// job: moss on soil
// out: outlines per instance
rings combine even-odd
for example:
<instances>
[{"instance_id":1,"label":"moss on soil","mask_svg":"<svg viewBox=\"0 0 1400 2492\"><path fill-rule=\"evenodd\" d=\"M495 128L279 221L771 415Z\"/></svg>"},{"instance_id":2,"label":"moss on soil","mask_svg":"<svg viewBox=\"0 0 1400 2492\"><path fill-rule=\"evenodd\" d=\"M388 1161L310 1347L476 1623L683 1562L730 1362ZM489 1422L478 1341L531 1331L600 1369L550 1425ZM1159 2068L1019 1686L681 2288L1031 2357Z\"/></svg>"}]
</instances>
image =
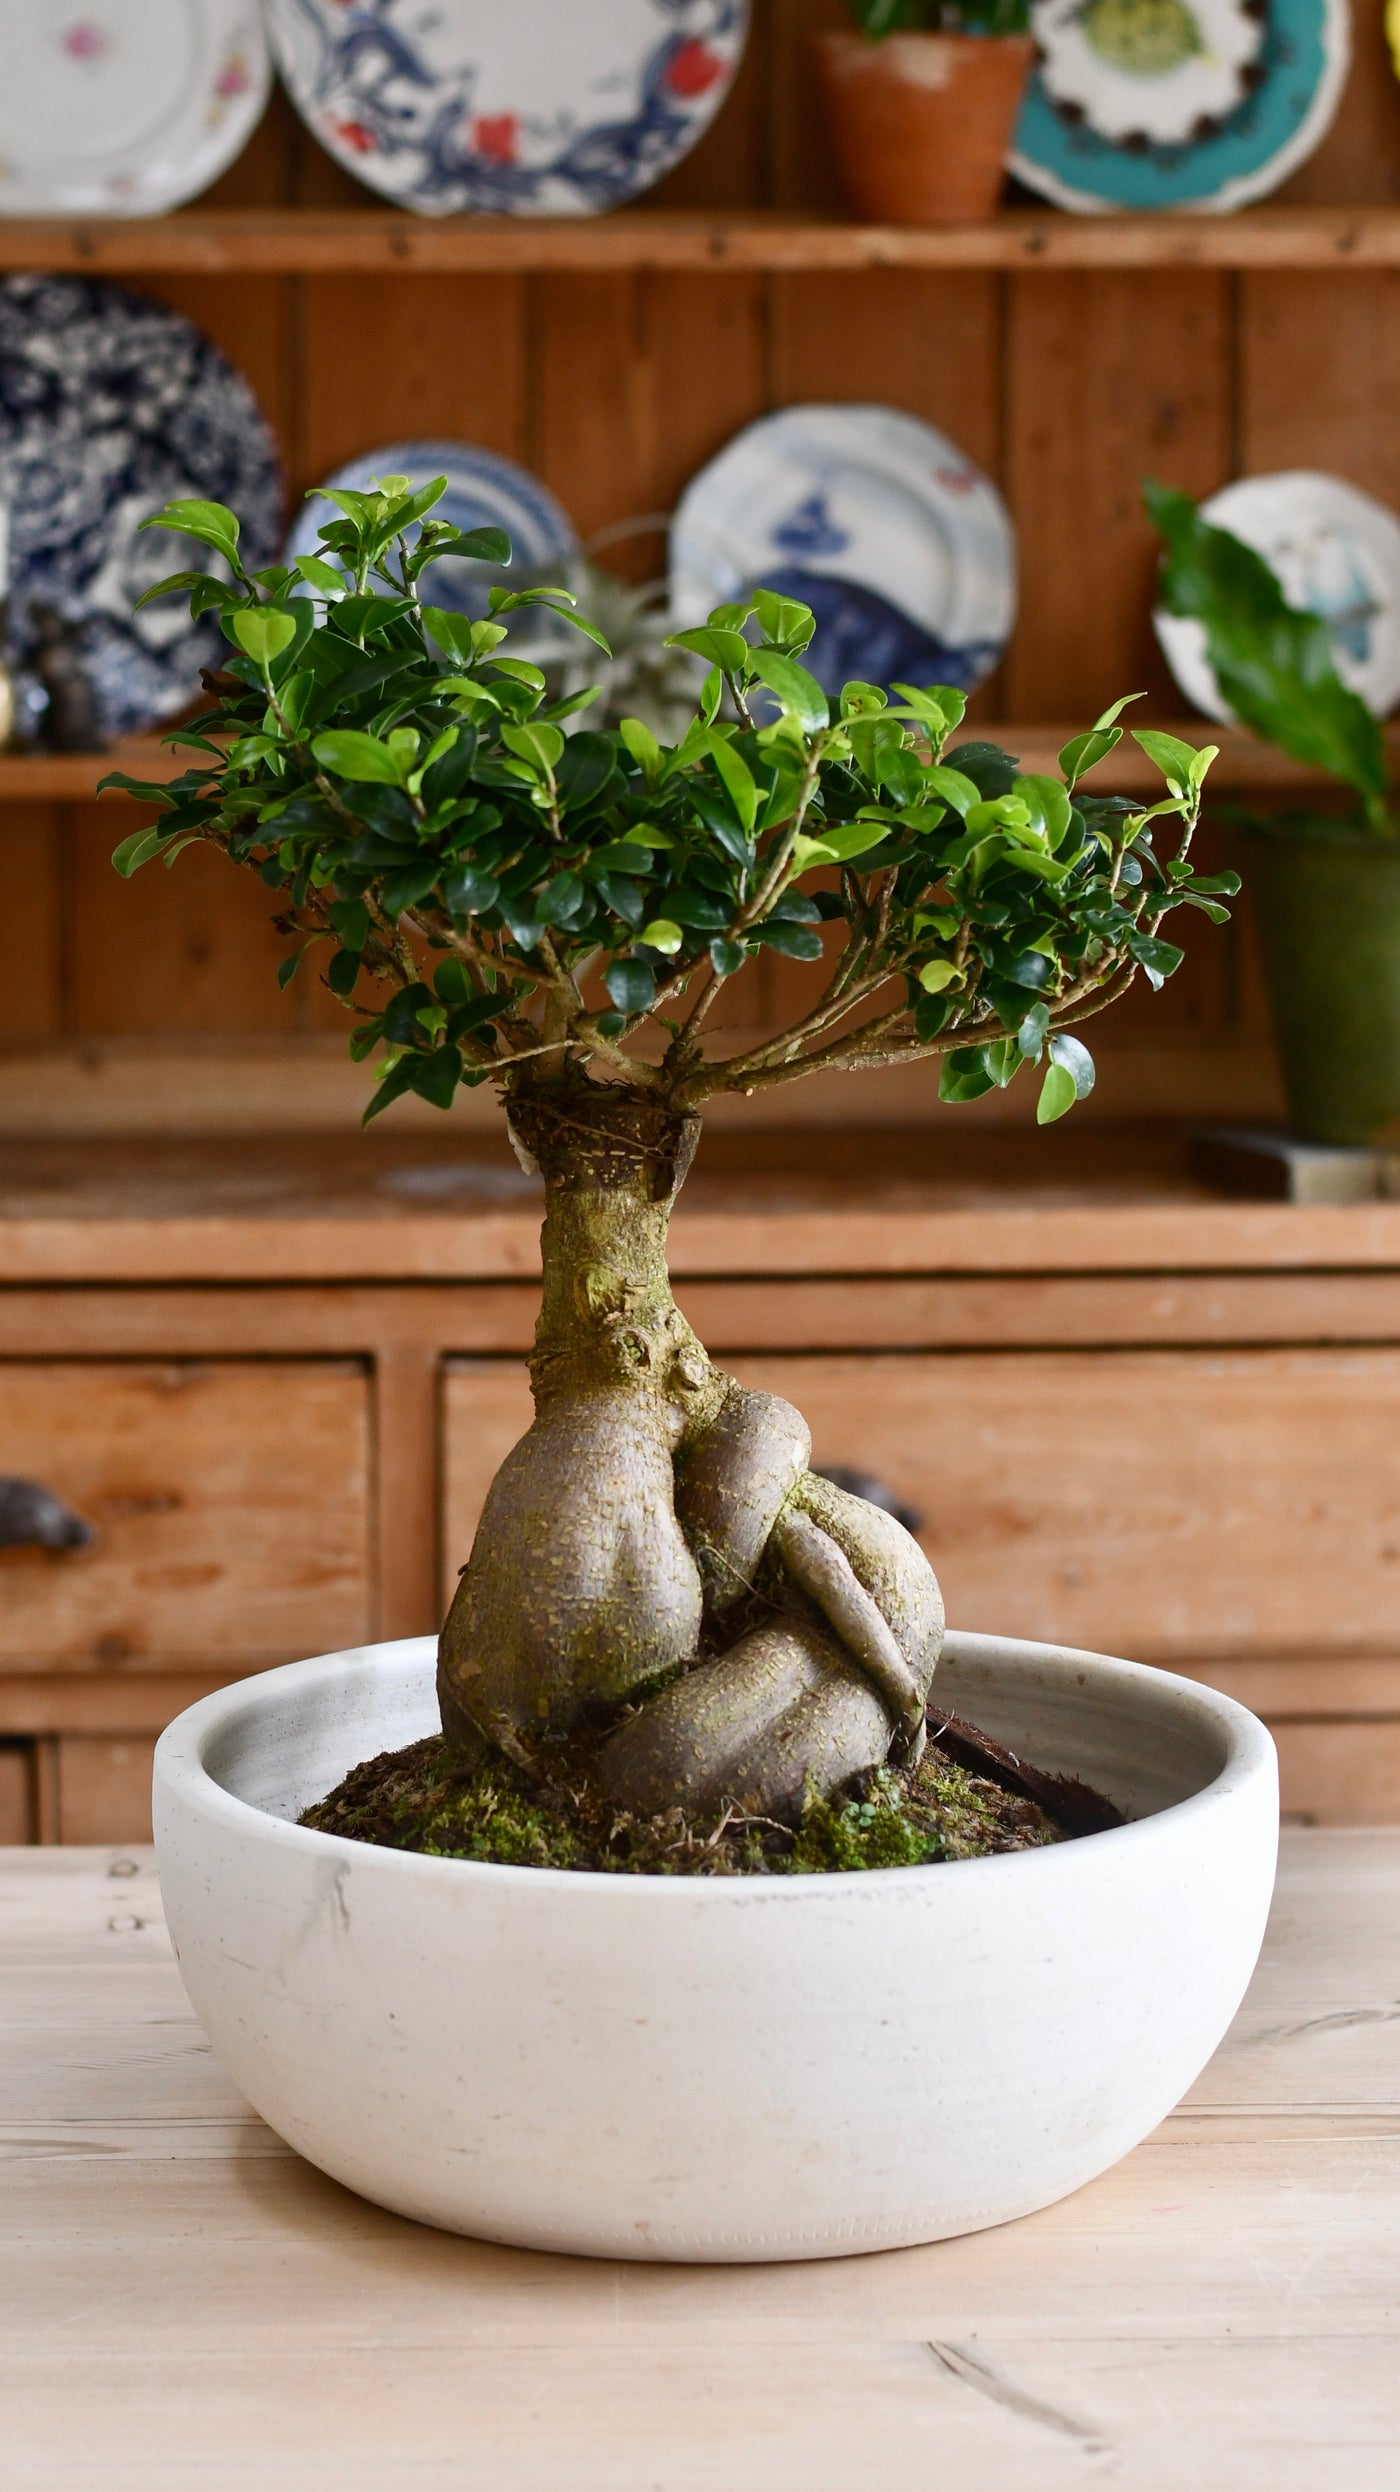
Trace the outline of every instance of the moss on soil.
<instances>
[{"instance_id":1,"label":"moss on soil","mask_svg":"<svg viewBox=\"0 0 1400 2492\"><path fill-rule=\"evenodd\" d=\"M1064 1840L1066 1833L1039 1804L951 1761L932 1741L915 1775L886 1768L858 1776L831 1799L812 1802L797 1829L730 1811L704 1824L677 1810L644 1821L616 1811L579 1776L544 1793L499 1757L468 1771L456 1763L445 1739L435 1736L364 1762L300 1819L305 1826L386 1847L434 1856L561 1869L672 1875L806 1874L920 1865L1038 1847Z\"/></svg>"}]
</instances>

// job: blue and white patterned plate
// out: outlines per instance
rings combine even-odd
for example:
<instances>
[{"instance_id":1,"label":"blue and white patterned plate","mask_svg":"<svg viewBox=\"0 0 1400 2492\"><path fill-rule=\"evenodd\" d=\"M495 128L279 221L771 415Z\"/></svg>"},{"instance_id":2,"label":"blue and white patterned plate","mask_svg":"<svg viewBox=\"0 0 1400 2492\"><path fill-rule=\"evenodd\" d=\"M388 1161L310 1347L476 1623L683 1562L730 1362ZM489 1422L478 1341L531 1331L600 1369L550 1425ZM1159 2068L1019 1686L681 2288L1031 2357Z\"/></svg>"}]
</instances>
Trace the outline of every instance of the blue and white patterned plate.
<instances>
[{"instance_id":1,"label":"blue and white patterned plate","mask_svg":"<svg viewBox=\"0 0 1400 2492\"><path fill-rule=\"evenodd\" d=\"M671 599L677 627L696 625L716 605L761 584L795 597L814 609L819 627L806 661L830 694L851 678L975 687L999 662L1016 616L1016 559L1011 522L996 486L944 435L910 415L882 406L806 405L786 409L747 428L690 484L675 515L671 544Z\"/></svg>"},{"instance_id":2,"label":"blue and white patterned plate","mask_svg":"<svg viewBox=\"0 0 1400 2492\"><path fill-rule=\"evenodd\" d=\"M1021 180L1062 207L1077 211L1226 211L1273 191L1315 148L1333 118L1345 80L1350 50L1348 0L1033 0L1031 16L1040 56L1023 105L1008 165Z\"/></svg>"},{"instance_id":3,"label":"blue and white patterned plate","mask_svg":"<svg viewBox=\"0 0 1400 2492\"><path fill-rule=\"evenodd\" d=\"M430 215L472 210L524 215L582 214L612 207L652 185L695 144L722 102L740 60L747 26L748 0L267 0L269 27L279 66L298 110L325 148L360 179L405 207Z\"/></svg>"},{"instance_id":4,"label":"blue and white patterned plate","mask_svg":"<svg viewBox=\"0 0 1400 2492\"><path fill-rule=\"evenodd\" d=\"M58 214L150 215L164 212L206 189L240 152L265 107L271 83L271 60L257 0L58 0L4 0L0 8L0 215Z\"/></svg>"},{"instance_id":5,"label":"blue and white patterned plate","mask_svg":"<svg viewBox=\"0 0 1400 2492\"><path fill-rule=\"evenodd\" d=\"M1201 515L1265 556L1291 604L1319 615L1328 628L1336 672L1383 717L1400 702L1400 522L1389 509L1342 479L1307 471L1286 471L1237 480L1201 505ZM1153 617L1157 635L1180 690L1206 715L1226 723L1233 720L1209 660L1204 626L1193 617L1173 616L1159 609Z\"/></svg>"},{"instance_id":6,"label":"blue and white patterned plate","mask_svg":"<svg viewBox=\"0 0 1400 2492\"><path fill-rule=\"evenodd\" d=\"M24 662L36 644L34 605L53 609L70 627L73 647L94 689L103 733L128 734L184 708L198 694L200 668L217 662L226 648L215 617L191 624L185 600L175 596L133 615L133 601L164 574L217 562L192 541L138 525L172 498L202 497L227 503L242 516L242 543L250 567L268 562L276 551L281 521L281 485L273 438L248 384L188 319L114 283L70 276L14 276L0 285L0 498L9 507L9 655L20 671L27 716L34 721L34 686L23 682Z\"/></svg>"},{"instance_id":7,"label":"blue and white patterned plate","mask_svg":"<svg viewBox=\"0 0 1400 2492\"><path fill-rule=\"evenodd\" d=\"M449 485L431 515L465 531L490 524L505 529L514 550L510 567L500 569L450 555L439 557L421 576L424 601L478 620L487 616L490 587L573 586L579 574L581 547L572 522L549 490L528 471L494 453L453 441L397 441L351 460L324 481L328 486L356 491L372 490L382 476L404 475L415 488L445 474ZM287 537L284 560L316 551L320 526L336 515L333 505L313 495L304 503ZM560 630L527 613L514 625L513 646L518 654L538 654L536 643L564 645Z\"/></svg>"}]
</instances>

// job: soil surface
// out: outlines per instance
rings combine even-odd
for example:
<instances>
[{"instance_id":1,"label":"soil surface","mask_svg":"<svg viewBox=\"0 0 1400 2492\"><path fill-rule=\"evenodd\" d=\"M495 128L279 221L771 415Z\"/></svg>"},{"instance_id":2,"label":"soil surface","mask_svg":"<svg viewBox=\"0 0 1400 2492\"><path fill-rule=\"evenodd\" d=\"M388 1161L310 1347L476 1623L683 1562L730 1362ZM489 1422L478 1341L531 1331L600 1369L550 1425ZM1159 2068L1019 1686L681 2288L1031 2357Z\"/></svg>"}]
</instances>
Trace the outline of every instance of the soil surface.
<instances>
[{"instance_id":1,"label":"soil surface","mask_svg":"<svg viewBox=\"0 0 1400 2492\"><path fill-rule=\"evenodd\" d=\"M1041 1774L966 1722L931 1713L928 1750L913 1773L885 1767L855 1776L827 1800L813 1800L796 1827L728 1810L705 1822L675 1810L643 1820L619 1810L594 1788L575 1760L561 1761L561 1780L545 1790L501 1757L470 1770L457 1763L445 1739L436 1735L364 1762L300 1819L308 1827L385 1847L439 1857L612 1873L721 1876L856 1871L961 1860L1050 1845L1123 1822L1114 1806L1082 1784Z\"/></svg>"}]
</instances>

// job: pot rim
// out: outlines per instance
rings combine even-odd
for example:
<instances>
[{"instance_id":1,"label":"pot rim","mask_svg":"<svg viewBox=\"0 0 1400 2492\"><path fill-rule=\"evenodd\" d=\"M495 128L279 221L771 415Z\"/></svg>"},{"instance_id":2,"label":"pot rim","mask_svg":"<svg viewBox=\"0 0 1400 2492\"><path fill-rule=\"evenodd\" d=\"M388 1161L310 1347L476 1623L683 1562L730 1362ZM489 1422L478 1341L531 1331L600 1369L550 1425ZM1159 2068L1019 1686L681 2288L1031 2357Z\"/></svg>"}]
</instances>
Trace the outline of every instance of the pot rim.
<instances>
[{"instance_id":1,"label":"pot rim","mask_svg":"<svg viewBox=\"0 0 1400 2492\"><path fill-rule=\"evenodd\" d=\"M730 1879L539 1868L532 1865L460 1860L380 1847L285 1820L226 1790L204 1762L213 1743L264 1698L287 1692L293 1679L303 1687L337 1684L354 1664L396 1665L405 1675L436 1655L436 1637L409 1637L344 1649L258 1673L215 1691L180 1713L161 1735L154 1755L154 1781L227 1832L322 1857L375 1865L379 1874L409 1878L450 1876L509 1883L532 1895L676 1897L675 1908L729 1909L747 1899L796 1910L806 1898L876 1899L896 1891L907 1895L952 1876L1002 1879L1063 1874L1085 1847L1176 1841L1202 1813L1277 1775L1274 1743L1264 1724L1241 1703L1204 1684L1155 1667L1078 1649L968 1631L949 1631L944 1648L949 1659L990 1660L1010 1648L1018 1660L1092 1672L1140 1688L1150 1701L1189 1699L1206 1722L1223 1735L1226 1753L1219 1773L1199 1791L1141 1818L1062 1844L967 1860L873 1870L816 1872L797 1877L764 1871Z\"/></svg>"}]
</instances>

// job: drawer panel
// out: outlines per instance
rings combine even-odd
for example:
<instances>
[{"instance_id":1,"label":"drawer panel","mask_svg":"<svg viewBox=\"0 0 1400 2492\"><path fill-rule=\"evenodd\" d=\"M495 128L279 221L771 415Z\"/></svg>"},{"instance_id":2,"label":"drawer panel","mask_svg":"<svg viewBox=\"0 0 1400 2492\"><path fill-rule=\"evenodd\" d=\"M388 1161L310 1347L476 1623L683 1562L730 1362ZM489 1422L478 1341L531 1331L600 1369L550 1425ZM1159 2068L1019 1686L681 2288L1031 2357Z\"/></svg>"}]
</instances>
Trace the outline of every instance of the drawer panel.
<instances>
[{"instance_id":1,"label":"drawer panel","mask_svg":"<svg viewBox=\"0 0 1400 2492\"><path fill-rule=\"evenodd\" d=\"M1163 1661L1223 1657L1396 1654L1400 1643L1400 1350L1271 1350L773 1357L733 1361L743 1380L786 1394L809 1418L818 1463L846 1463L875 1472L925 1518L920 1536L941 1576L954 1624Z\"/></svg>"},{"instance_id":2,"label":"drawer panel","mask_svg":"<svg viewBox=\"0 0 1400 2492\"><path fill-rule=\"evenodd\" d=\"M0 1552L0 1668L182 1668L236 1675L238 1668L359 1642L371 1632L369 1381L358 1362L280 1361L0 1363L0 1471L38 1480L96 1528L92 1547L55 1553L26 1547Z\"/></svg>"}]
</instances>

